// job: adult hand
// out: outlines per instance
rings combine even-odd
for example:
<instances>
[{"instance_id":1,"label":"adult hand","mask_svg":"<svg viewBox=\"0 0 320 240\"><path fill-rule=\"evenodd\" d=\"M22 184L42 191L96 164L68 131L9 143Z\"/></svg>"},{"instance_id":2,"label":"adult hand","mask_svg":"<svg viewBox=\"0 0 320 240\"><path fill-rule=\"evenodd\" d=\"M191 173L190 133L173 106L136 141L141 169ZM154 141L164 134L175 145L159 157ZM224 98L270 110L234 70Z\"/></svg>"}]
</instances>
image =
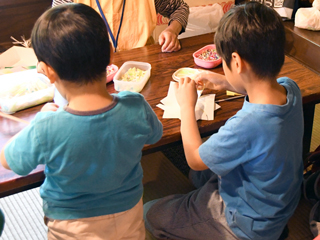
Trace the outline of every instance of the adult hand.
<instances>
[{"instance_id":1,"label":"adult hand","mask_svg":"<svg viewBox=\"0 0 320 240\"><path fill-rule=\"evenodd\" d=\"M180 32L182 28L181 24L177 21L172 21L168 27L161 33L158 40L160 45L162 45L162 49L161 47L162 52L170 52L177 51L181 49L181 47L180 43L178 39L178 35Z\"/></svg>"},{"instance_id":2,"label":"adult hand","mask_svg":"<svg viewBox=\"0 0 320 240\"><path fill-rule=\"evenodd\" d=\"M176 34L166 29L160 34L159 39L159 44L162 45L161 51L164 52L172 52L177 51L181 49L181 46Z\"/></svg>"},{"instance_id":3,"label":"adult hand","mask_svg":"<svg viewBox=\"0 0 320 240\"><path fill-rule=\"evenodd\" d=\"M58 111L56 110L60 107L56 104L54 103L47 103L41 108L41 112L50 111L55 111L53 112Z\"/></svg>"},{"instance_id":4,"label":"adult hand","mask_svg":"<svg viewBox=\"0 0 320 240\"><path fill-rule=\"evenodd\" d=\"M180 109L195 109L195 107L198 97L197 93L196 84L193 80L188 77L180 79L178 88L176 90L176 97L177 101L180 106Z\"/></svg>"}]
</instances>

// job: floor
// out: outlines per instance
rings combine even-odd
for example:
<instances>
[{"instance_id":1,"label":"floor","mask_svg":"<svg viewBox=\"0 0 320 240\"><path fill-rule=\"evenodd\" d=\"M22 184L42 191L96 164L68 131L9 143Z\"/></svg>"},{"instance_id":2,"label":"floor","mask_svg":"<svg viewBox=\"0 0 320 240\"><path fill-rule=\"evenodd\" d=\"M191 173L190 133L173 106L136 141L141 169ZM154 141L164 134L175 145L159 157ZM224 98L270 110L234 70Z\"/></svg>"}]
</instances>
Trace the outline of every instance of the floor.
<instances>
[{"instance_id":1,"label":"floor","mask_svg":"<svg viewBox=\"0 0 320 240\"><path fill-rule=\"evenodd\" d=\"M144 170L144 202L175 193L185 193L190 191L194 188L189 182L186 176L188 170L185 164L180 164L184 159L182 147L177 147L168 151L158 152L144 156L141 162ZM6 219L6 223L4 231L0 239L3 240L42 240L46 239L46 228L43 222L43 215L41 205L41 200L39 196L39 189L37 188L0 199L0 207L4 212ZM312 204L302 198L296 210L294 215L289 222L289 236L286 240L312 240L313 236L309 228L309 214ZM315 121L311 146L312 151L320 144L320 105L316 107ZM147 231L146 240L155 240Z\"/></svg>"}]
</instances>

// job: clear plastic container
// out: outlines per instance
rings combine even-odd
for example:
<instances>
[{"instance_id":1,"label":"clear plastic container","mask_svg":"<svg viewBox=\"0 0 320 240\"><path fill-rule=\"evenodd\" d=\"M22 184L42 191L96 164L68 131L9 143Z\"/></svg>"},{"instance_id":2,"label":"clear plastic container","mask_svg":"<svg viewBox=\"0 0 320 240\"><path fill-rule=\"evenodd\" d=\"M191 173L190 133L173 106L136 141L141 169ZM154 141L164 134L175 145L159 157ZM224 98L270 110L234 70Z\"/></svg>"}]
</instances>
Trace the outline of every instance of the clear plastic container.
<instances>
[{"instance_id":1,"label":"clear plastic container","mask_svg":"<svg viewBox=\"0 0 320 240\"><path fill-rule=\"evenodd\" d=\"M221 57L217 55L218 59L211 60L209 59L200 59L199 57L200 55L208 50L214 50L216 49L215 44L211 44L204 47L193 53L194 61L198 66L209 69L212 68L216 67L222 63L222 61Z\"/></svg>"},{"instance_id":2,"label":"clear plastic container","mask_svg":"<svg viewBox=\"0 0 320 240\"><path fill-rule=\"evenodd\" d=\"M120 68L116 74L113 79L115 91L125 91L140 92L143 88L147 82L150 77L151 71L151 66L149 63L143 62L132 61L128 61L123 64ZM127 71L132 68L136 68L146 72L145 73L143 77L142 77L137 81L126 81L122 80L122 78Z\"/></svg>"}]
</instances>

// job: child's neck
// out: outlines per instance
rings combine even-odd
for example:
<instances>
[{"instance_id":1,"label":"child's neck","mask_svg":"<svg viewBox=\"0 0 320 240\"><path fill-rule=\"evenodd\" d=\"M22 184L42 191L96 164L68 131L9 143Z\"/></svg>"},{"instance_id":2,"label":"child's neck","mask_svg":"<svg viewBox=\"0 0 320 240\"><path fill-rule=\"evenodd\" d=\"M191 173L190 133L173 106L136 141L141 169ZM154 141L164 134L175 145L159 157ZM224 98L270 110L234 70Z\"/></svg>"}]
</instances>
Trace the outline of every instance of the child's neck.
<instances>
[{"instance_id":1,"label":"child's neck","mask_svg":"<svg viewBox=\"0 0 320 240\"><path fill-rule=\"evenodd\" d=\"M97 82L81 86L68 86L66 93L66 98L69 102L68 107L74 110L81 111L91 111L101 109L111 104L113 99L111 95L108 92L106 88L106 84L105 80L100 82Z\"/></svg>"},{"instance_id":2,"label":"child's neck","mask_svg":"<svg viewBox=\"0 0 320 240\"><path fill-rule=\"evenodd\" d=\"M260 80L251 82L246 89L250 103L261 104L265 104L282 105L286 104L287 100L287 94L286 89L282 86L274 79L275 80Z\"/></svg>"}]
</instances>

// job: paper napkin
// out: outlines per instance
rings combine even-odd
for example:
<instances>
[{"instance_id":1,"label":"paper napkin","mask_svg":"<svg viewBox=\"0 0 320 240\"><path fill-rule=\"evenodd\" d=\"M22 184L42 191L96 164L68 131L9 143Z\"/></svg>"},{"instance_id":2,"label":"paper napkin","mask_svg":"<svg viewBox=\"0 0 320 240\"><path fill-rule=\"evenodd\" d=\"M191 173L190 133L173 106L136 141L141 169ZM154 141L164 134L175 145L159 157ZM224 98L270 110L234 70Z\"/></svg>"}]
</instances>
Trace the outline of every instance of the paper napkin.
<instances>
[{"instance_id":1,"label":"paper napkin","mask_svg":"<svg viewBox=\"0 0 320 240\"><path fill-rule=\"evenodd\" d=\"M175 91L179 85L175 82L171 81L169 87L167 97L166 97L159 102L162 102L156 106L164 110L163 118L179 118L180 120L180 107L176 99L175 95ZM195 109L196 117L197 120L201 119L202 120L213 120L214 118L214 111L220 108L220 106L219 105L215 103L215 94L211 94L207 95L201 96L198 99Z\"/></svg>"}]
</instances>

